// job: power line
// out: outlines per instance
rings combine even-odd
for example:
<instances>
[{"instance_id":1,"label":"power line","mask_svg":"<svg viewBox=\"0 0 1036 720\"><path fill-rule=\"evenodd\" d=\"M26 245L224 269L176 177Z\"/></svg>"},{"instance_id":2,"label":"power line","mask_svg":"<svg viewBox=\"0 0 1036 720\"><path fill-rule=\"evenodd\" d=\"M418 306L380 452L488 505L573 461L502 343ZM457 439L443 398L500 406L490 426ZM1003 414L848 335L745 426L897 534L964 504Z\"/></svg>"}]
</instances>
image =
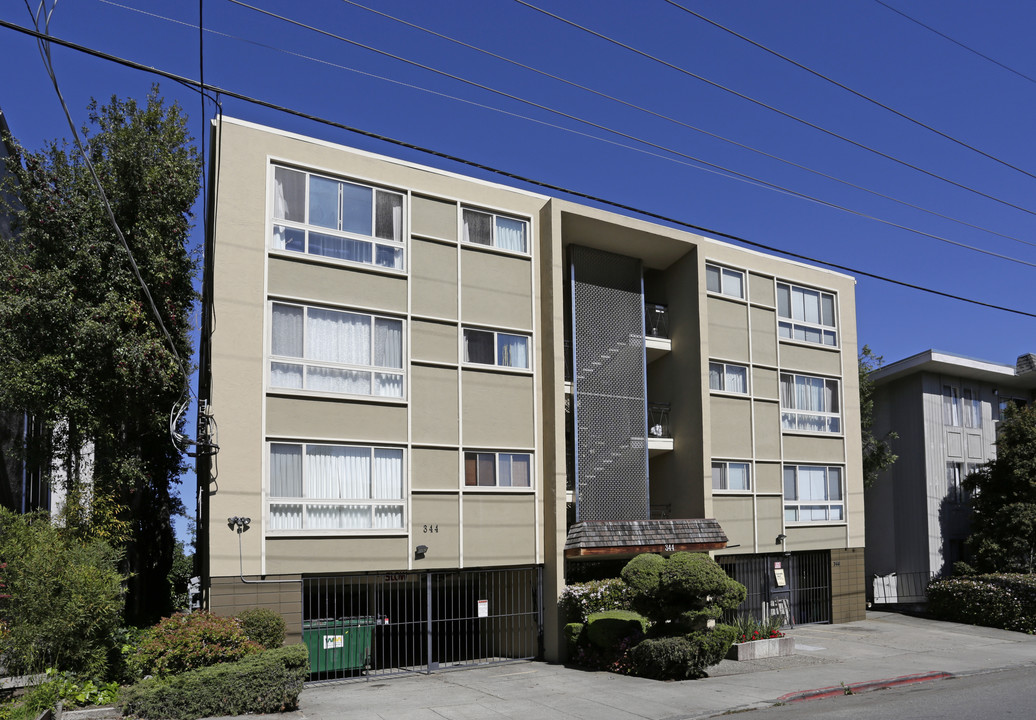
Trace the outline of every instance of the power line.
<instances>
[{"instance_id":1,"label":"power line","mask_svg":"<svg viewBox=\"0 0 1036 720\"><path fill-rule=\"evenodd\" d=\"M248 103L369 138L511 179L518 182L550 190L647 217L707 235L716 237L792 258L953 300L1036 319L1036 313L977 300L896 279L768 245L728 233L717 231L644 209L520 175L478 162L358 128L212 85L203 86L197 81L51 36L48 41L88 55L134 69L163 77L200 90L207 90ZM44 37L41 33L0 19L0 26L37 38Z\"/></svg>"},{"instance_id":2,"label":"power line","mask_svg":"<svg viewBox=\"0 0 1036 720\"><path fill-rule=\"evenodd\" d=\"M474 45L351 0L340 0L345 3L477 52L625 106L667 121L712 138L838 183L957 224L1030 246L1036 246L1036 242L1029 241L932 210L885 194L734 140L698 127L673 117L636 104ZM174 22L185 24L180 21L160 16L113 2L109 0L100 0L102 2ZM270 46L261 43L261 46L320 62L324 61ZM245 42L255 43L248 39L222 33L223 36ZM360 71L331 63L339 67L355 72ZM374 76L389 82L399 82L390 79ZM467 102L463 99L436 93L454 99ZM424 88L418 88L427 92L435 92Z\"/></svg>"},{"instance_id":3,"label":"power line","mask_svg":"<svg viewBox=\"0 0 1036 720\"><path fill-rule=\"evenodd\" d=\"M1036 180L1036 175L952 136L908 115L803 64L696 12L672 0L662 0L670 5L744 41L821 79L855 96L879 107L915 125L938 135L956 144L1004 166Z\"/></svg>"},{"instance_id":4,"label":"power line","mask_svg":"<svg viewBox=\"0 0 1036 720\"><path fill-rule=\"evenodd\" d=\"M969 52L1019 77L1032 83L1036 84L1036 79L1009 66L947 35L915 18L880 0L874 1L891 11L952 43Z\"/></svg>"},{"instance_id":5,"label":"power line","mask_svg":"<svg viewBox=\"0 0 1036 720\"><path fill-rule=\"evenodd\" d=\"M652 61L663 65L702 82L825 134L938 180L1001 204L1036 217L1036 212L1021 206L999 198L908 162L799 117L793 114L704 77L679 66L556 14L533 5L525 0L513 0L520 4L563 23L623 48Z\"/></svg>"},{"instance_id":6,"label":"power line","mask_svg":"<svg viewBox=\"0 0 1036 720\"><path fill-rule=\"evenodd\" d=\"M1036 263L999 253L890 221L797 191L682 152L677 150L601 124L491 87L421 63L387 52L305 23L254 6L239 0L228 1L278 20L376 53L492 93L592 127L723 172L769 188L825 206L878 222L889 226L992 257L1036 268Z\"/></svg>"}]
</instances>

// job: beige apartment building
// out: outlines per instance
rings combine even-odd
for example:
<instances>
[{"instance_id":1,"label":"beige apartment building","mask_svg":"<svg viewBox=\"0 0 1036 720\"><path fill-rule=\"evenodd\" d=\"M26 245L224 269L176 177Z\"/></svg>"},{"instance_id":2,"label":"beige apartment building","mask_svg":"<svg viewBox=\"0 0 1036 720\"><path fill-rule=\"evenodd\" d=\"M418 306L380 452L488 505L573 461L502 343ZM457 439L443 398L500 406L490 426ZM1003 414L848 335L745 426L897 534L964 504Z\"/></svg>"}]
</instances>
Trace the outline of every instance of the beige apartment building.
<instances>
[{"instance_id":1,"label":"beige apartment building","mask_svg":"<svg viewBox=\"0 0 1036 720\"><path fill-rule=\"evenodd\" d=\"M708 551L749 588L748 613L784 612L795 622L848 622L864 610L864 531L853 278L594 208L228 118L220 129L207 259L201 383L203 427L217 427L220 452L199 468L199 537L204 605L223 614L256 604L275 608L286 618L290 633L334 654L360 635L362 659L332 659L324 674L407 672L521 657L560 658L563 646L556 602L567 577L586 576L639 552Z\"/></svg>"}]
</instances>

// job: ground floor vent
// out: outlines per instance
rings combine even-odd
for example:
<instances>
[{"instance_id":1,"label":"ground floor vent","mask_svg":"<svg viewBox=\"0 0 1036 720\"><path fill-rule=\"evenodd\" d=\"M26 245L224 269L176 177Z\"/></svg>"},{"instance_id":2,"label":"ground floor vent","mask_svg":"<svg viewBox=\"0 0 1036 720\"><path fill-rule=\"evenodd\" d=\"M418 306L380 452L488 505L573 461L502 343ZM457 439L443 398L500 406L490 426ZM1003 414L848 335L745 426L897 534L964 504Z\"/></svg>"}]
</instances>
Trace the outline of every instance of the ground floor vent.
<instances>
[{"instance_id":1,"label":"ground floor vent","mask_svg":"<svg viewBox=\"0 0 1036 720\"><path fill-rule=\"evenodd\" d=\"M303 578L303 639L310 652L311 681L362 679L483 666L496 663L532 659L542 655L543 620L542 566L441 571L369 573Z\"/></svg>"}]
</instances>

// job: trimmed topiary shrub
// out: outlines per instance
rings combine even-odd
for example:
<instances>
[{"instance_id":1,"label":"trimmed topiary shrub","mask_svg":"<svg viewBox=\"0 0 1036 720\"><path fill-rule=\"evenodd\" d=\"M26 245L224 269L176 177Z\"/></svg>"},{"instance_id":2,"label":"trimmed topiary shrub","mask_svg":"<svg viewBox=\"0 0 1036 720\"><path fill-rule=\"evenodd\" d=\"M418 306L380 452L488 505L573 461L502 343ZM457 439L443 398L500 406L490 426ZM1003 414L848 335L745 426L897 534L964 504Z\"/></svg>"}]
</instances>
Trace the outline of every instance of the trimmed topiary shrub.
<instances>
[{"instance_id":1,"label":"trimmed topiary shrub","mask_svg":"<svg viewBox=\"0 0 1036 720\"><path fill-rule=\"evenodd\" d=\"M585 626L583 623L568 623L564 626L563 630L566 641L569 656L573 656L576 654L577 646Z\"/></svg>"},{"instance_id":2,"label":"trimmed topiary shrub","mask_svg":"<svg viewBox=\"0 0 1036 720\"><path fill-rule=\"evenodd\" d=\"M1025 574L988 574L969 577L955 577L933 581L927 588L928 610L936 618L949 621L980 625L1036 634L1036 576Z\"/></svg>"},{"instance_id":3,"label":"trimmed topiary shrub","mask_svg":"<svg viewBox=\"0 0 1036 720\"><path fill-rule=\"evenodd\" d=\"M567 586L559 599L559 607L567 622L586 622L587 617L593 613L616 609L628 610L633 609L631 603L632 594L628 585L620 578L607 579L573 584Z\"/></svg>"},{"instance_id":4,"label":"trimmed topiary shrub","mask_svg":"<svg viewBox=\"0 0 1036 720\"><path fill-rule=\"evenodd\" d=\"M644 677L662 680L698 679L707 675L706 668L717 664L722 660L733 643L735 632L731 626L717 625L715 629L667 637L649 638L634 646L628 655L632 673Z\"/></svg>"},{"instance_id":5,"label":"trimmed topiary shrub","mask_svg":"<svg viewBox=\"0 0 1036 720\"><path fill-rule=\"evenodd\" d=\"M206 612L196 612L188 614L178 614L166 619L149 629L137 648L133 662L140 675L164 675L182 672L221 663L234 661L261 651L262 646L246 636L237 618L221 616Z\"/></svg>"},{"instance_id":6,"label":"trimmed topiary shrub","mask_svg":"<svg viewBox=\"0 0 1036 720\"><path fill-rule=\"evenodd\" d=\"M168 677L144 680L123 690L121 704L123 714L141 718L159 718L171 720L195 720L199 718L237 715L247 713L272 713L295 709L309 670L309 657L306 645L299 644L265 651L236 662L222 664Z\"/></svg>"},{"instance_id":7,"label":"trimmed topiary shrub","mask_svg":"<svg viewBox=\"0 0 1036 720\"><path fill-rule=\"evenodd\" d=\"M591 614L588 618L585 631L587 640L598 648L605 649L617 647L621 641L629 637L646 633L649 624L646 618L633 611L623 610L612 610Z\"/></svg>"},{"instance_id":8,"label":"trimmed topiary shrub","mask_svg":"<svg viewBox=\"0 0 1036 720\"><path fill-rule=\"evenodd\" d=\"M247 637L267 649L277 648L284 644L286 633L286 626L282 617L274 611L267 608L256 607L244 610L237 615L244 633Z\"/></svg>"}]
</instances>

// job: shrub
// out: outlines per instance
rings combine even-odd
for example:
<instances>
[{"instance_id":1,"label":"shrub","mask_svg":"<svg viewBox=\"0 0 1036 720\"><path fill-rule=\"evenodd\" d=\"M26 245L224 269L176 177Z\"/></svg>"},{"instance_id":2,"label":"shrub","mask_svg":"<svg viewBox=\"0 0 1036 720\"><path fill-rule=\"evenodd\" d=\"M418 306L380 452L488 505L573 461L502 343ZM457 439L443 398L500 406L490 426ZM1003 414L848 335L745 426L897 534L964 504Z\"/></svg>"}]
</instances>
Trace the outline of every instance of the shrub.
<instances>
[{"instance_id":1,"label":"shrub","mask_svg":"<svg viewBox=\"0 0 1036 720\"><path fill-rule=\"evenodd\" d=\"M932 581L927 590L929 612L937 618L950 621L994 627L1024 632L1031 634L1036 633L1036 576L1025 574L989 574L970 577L956 577Z\"/></svg>"},{"instance_id":2,"label":"shrub","mask_svg":"<svg viewBox=\"0 0 1036 720\"><path fill-rule=\"evenodd\" d=\"M283 618L276 612L267 608L257 608L247 609L239 613L237 617L241 624L242 629L247 637L267 649L272 649L283 645L286 634L286 627Z\"/></svg>"},{"instance_id":3,"label":"shrub","mask_svg":"<svg viewBox=\"0 0 1036 720\"><path fill-rule=\"evenodd\" d=\"M622 578L630 588L632 596L632 604L635 609L645 615L652 616L654 609L660 602L660 576L666 560L660 555L646 553L634 557L621 571Z\"/></svg>"},{"instance_id":4,"label":"shrub","mask_svg":"<svg viewBox=\"0 0 1036 720\"><path fill-rule=\"evenodd\" d=\"M622 571L623 578L631 587L633 607L658 625L677 621L669 634L676 635L705 625L707 619L719 617L723 610L735 608L743 602L746 595L744 586L729 578L719 565L706 554L678 552L667 559L657 555L641 555L634 558Z\"/></svg>"},{"instance_id":5,"label":"shrub","mask_svg":"<svg viewBox=\"0 0 1036 720\"><path fill-rule=\"evenodd\" d=\"M725 656L733 642L736 631L730 626L718 624L714 630L696 632L675 636L644 639L629 652L632 674L659 680L672 680L695 679L707 676L705 669L720 662Z\"/></svg>"},{"instance_id":6,"label":"shrub","mask_svg":"<svg viewBox=\"0 0 1036 720\"><path fill-rule=\"evenodd\" d=\"M194 720L198 718L237 715L247 713L272 713L297 708L298 698L309 671L309 656L305 645L297 644L265 651L239 661L204 668L169 677L146 679L124 690L121 705L124 714L142 718L161 718L171 720Z\"/></svg>"},{"instance_id":7,"label":"shrub","mask_svg":"<svg viewBox=\"0 0 1036 720\"><path fill-rule=\"evenodd\" d=\"M118 571L119 554L103 541L77 538L66 529L53 525L45 513L17 515L0 508L0 561L6 563L3 573L4 588L0 600L0 622L4 636L0 650L9 673L40 672L47 667L73 671L88 677L106 676L109 654L115 647L114 636L121 622L123 607L123 578Z\"/></svg>"},{"instance_id":8,"label":"shrub","mask_svg":"<svg viewBox=\"0 0 1036 720\"><path fill-rule=\"evenodd\" d=\"M588 641L598 648L605 649L617 647L623 639L639 634L643 635L647 631L648 625L647 619L635 612L626 610L612 610L592 614L588 617L586 627L586 637Z\"/></svg>"},{"instance_id":9,"label":"shrub","mask_svg":"<svg viewBox=\"0 0 1036 720\"><path fill-rule=\"evenodd\" d=\"M577 645L584 628L584 623L568 623L564 626L563 630L566 641L569 656L574 657L577 649Z\"/></svg>"},{"instance_id":10,"label":"shrub","mask_svg":"<svg viewBox=\"0 0 1036 720\"><path fill-rule=\"evenodd\" d=\"M166 619L149 629L136 651L134 661L140 675L166 675L237 660L261 651L261 646L246 636L237 618L220 616L205 611L188 614L178 614Z\"/></svg>"},{"instance_id":11,"label":"shrub","mask_svg":"<svg viewBox=\"0 0 1036 720\"><path fill-rule=\"evenodd\" d=\"M567 585L559 600L559 607L567 622L586 622L587 617L592 613L616 609L630 610L632 594L630 588L622 579L614 578Z\"/></svg>"}]
</instances>

